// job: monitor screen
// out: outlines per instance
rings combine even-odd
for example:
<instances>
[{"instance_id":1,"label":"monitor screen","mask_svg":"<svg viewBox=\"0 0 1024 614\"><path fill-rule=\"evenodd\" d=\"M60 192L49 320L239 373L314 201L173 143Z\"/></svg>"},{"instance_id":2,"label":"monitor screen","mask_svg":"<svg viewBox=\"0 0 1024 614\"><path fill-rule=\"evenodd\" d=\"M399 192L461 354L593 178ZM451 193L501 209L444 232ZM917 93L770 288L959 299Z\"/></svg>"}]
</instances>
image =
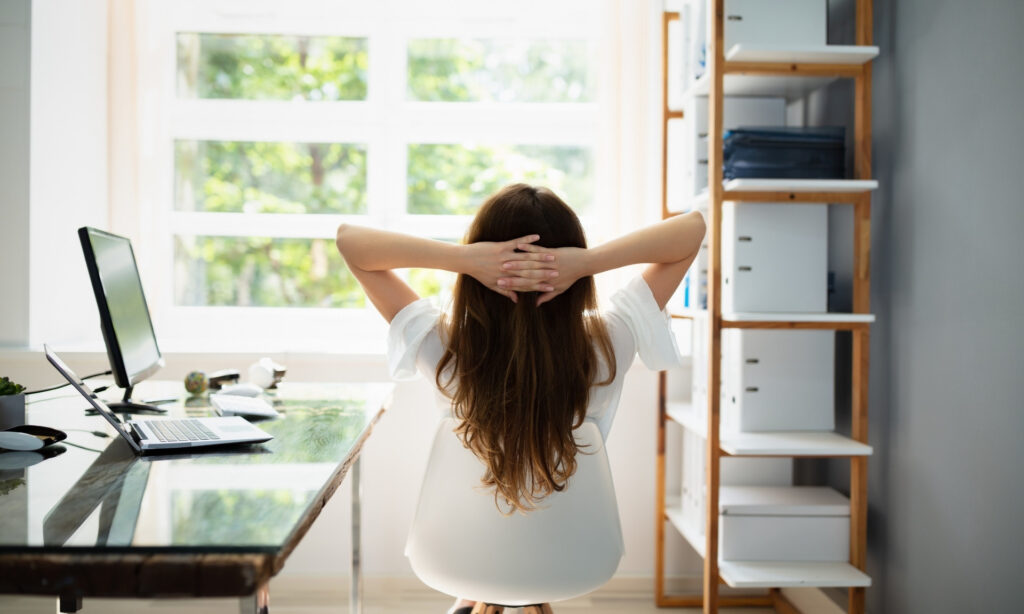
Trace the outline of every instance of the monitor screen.
<instances>
[{"instance_id":1,"label":"monitor screen","mask_svg":"<svg viewBox=\"0 0 1024 614\"><path fill-rule=\"evenodd\" d=\"M106 348L118 386L128 388L157 370L163 364L144 294L130 239L88 227L78 230L98 305Z\"/></svg>"}]
</instances>

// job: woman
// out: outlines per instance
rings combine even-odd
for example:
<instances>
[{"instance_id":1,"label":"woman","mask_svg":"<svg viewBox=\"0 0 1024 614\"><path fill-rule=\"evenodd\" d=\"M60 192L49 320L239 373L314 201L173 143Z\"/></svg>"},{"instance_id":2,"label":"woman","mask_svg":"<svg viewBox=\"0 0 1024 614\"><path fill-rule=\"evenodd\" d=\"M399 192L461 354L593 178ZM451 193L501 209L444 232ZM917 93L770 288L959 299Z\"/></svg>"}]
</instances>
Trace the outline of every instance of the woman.
<instances>
[{"instance_id":1,"label":"woman","mask_svg":"<svg viewBox=\"0 0 1024 614\"><path fill-rule=\"evenodd\" d=\"M444 407L461 423L457 431L463 442L487 467L482 483L492 490L501 511L528 513L550 493L563 490L575 470L577 448L571 431L585 420L594 421L606 437L621 395L623 377L637 352L651 368L664 368L677 362L678 352L663 309L697 254L706 227L698 212L677 216L588 250L577 215L550 190L518 184L502 189L481 205L462 246L346 224L337 233L337 247L376 308L389 322L389 363L393 377L406 378L420 372L432 378L446 398ZM445 315L420 297L391 270L410 267L435 268L458 273L451 312ZM636 263L649 263L644 272L612 297L613 306L604 315L598 314L593 274ZM461 601L452 610L457 612L473 603Z\"/></svg>"}]
</instances>

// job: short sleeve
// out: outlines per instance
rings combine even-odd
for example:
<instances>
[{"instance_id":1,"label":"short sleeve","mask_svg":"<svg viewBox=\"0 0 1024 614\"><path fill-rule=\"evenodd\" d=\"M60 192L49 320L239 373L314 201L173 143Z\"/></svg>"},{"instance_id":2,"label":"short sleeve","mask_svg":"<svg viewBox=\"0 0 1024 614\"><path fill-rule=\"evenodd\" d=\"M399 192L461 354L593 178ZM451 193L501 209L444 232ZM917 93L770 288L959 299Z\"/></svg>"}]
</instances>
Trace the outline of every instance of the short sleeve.
<instances>
[{"instance_id":1,"label":"short sleeve","mask_svg":"<svg viewBox=\"0 0 1024 614\"><path fill-rule=\"evenodd\" d=\"M646 366L653 370L662 370L681 366L682 360L671 325L671 319L666 311L659 308L647 283L642 276L637 276L629 284L612 295L609 315L615 315L623 320L635 340L638 355Z\"/></svg>"},{"instance_id":2,"label":"short sleeve","mask_svg":"<svg viewBox=\"0 0 1024 614\"><path fill-rule=\"evenodd\" d=\"M389 372L392 378L399 380L413 380L417 374L417 357L421 346L426 338L437 326L440 315L439 309L427 299L420 299L404 307L393 319L388 330L387 345L387 357Z\"/></svg>"}]
</instances>

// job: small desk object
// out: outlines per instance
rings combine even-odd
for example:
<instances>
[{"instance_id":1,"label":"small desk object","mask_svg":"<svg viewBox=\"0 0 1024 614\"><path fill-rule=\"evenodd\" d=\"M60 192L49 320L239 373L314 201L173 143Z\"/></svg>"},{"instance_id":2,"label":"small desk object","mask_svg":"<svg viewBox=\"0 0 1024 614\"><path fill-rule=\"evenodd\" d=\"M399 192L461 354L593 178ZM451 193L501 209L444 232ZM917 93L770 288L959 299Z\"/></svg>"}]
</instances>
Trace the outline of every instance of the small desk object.
<instances>
[{"instance_id":1,"label":"small desk object","mask_svg":"<svg viewBox=\"0 0 1024 614\"><path fill-rule=\"evenodd\" d=\"M269 584L347 474L352 478L352 539L351 612L361 612L359 451L390 401L391 383L285 384L269 395L281 418L256 423L275 438L266 443L159 455L136 456L100 416L85 416L86 401L66 388L29 403L26 422L66 430L69 439L36 452L0 452L0 594L51 595L58 597L60 612L77 612L84 598L239 597L241 612L269 612ZM212 415L207 396L196 396L166 406L172 418ZM181 390L181 383L149 382L140 385L140 394L165 396L168 391ZM98 437L88 431L106 431L111 437Z\"/></svg>"}]
</instances>

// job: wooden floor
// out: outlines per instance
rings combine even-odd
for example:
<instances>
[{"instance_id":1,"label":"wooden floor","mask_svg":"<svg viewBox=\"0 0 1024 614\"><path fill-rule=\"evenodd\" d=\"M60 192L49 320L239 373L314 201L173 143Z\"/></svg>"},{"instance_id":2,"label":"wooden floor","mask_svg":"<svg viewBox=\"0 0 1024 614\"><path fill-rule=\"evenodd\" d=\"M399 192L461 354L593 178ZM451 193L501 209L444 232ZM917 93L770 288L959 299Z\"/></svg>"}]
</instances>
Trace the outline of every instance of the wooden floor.
<instances>
[{"instance_id":1,"label":"wooden floor","mask_svg":"<svg viewBox=\"0 0 1024 614\"><path fill-rule=\"evenodd\" d=\"M334 585L329 581L310 582L287 579L271 582L271 613L276 614L334 614L348 611L346 588L343 581ZM368 614L444 614L454 601L449 597L413 583L379 583L368 583L363 611ZM593 614L697 613L699 609L659 609L654 606L650 592L635 586L621 588L605 588L584 597L554 604L555 614L575 614L585 612ZM190 614L236 614L239 610L238 601L233 599L177 600L159 601L84 599L82 614L113 614L186 612ZM4 614L39 614L56 612L56 600L48 598L0 596L0 611ZM721 614L771 614L771 609L722 609Z\"/></svg>"}]
</instances>

